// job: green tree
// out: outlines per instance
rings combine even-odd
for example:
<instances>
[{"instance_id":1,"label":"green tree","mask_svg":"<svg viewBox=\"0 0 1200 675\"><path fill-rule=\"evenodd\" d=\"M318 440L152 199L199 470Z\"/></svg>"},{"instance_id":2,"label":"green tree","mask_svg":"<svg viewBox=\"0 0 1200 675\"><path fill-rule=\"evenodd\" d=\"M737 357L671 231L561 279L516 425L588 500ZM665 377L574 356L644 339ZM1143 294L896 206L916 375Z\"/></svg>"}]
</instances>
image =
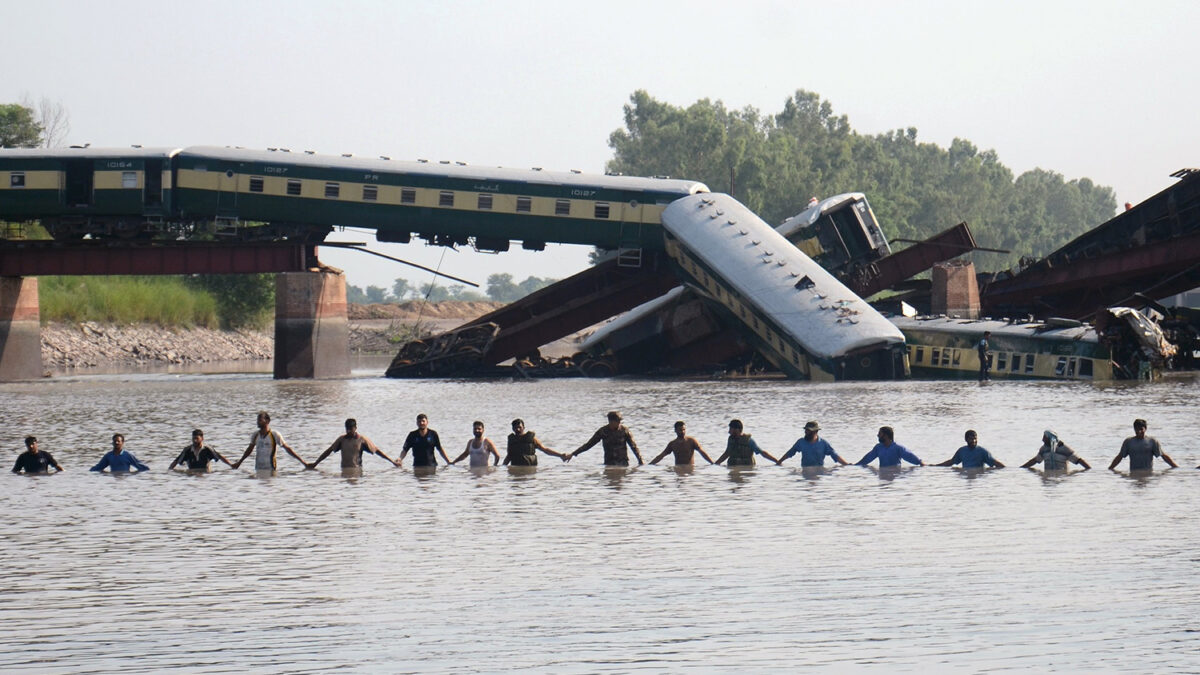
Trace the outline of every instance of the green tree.
<instances>
[{"instance_id":1,"label":"green tree","mask_svg":"<svg viewBox=\"0 0 1200 675\"><path fill-rule=\"evenodd\" d=\"M17 104L0 104L0 148L37 148L41 141L42 128L36 121L33 109Z\"/></svg>"},{"instance_id":2,"label":"green tree","mask_svg":"<svg viewBox=\"0 0 1200 675\"><path fill-rule=\"evenodd\" d=\"M432 283L422 285L421 290L421 297L430 302L441 302L451 299L451 293L447 287L443 286L438 286Z\"/></svg>"},{"instance_id":3,"label":"green tree","mask_svg":"<svg viewBox=\"0 0 1200 675\"><path fill-rule=\"evenodd\" d=\"M365 293L368 303L373 304L377 304L384 303L387 298L387 289L379 286L369 286L365 289Z\"/></svg>"},{"instance_id":4,"label":"green tree","mask_svg":"<svg viewBox=\"0 0 1200 675\"><path fill-rule=\"evenodd\" d=\"M354 304L368 304L369 301L365 292L361 287L349 284L347 284L347 302Z\"/></svg>"},{"instance_id":5,"label":"green tree","mask_svg":"<svg viewBox=\"0 0 1200 675\"><path fill-rule=\"evenodd\" d=\"M192 284L209 292L217 300L218 312L222 326L228 328L262 327L269 323L275 308L275 274L264 273L243 275L202 275L189 278Z\"/></svg>"},{"instance_id":6,"label":"green tree","mask_svg":"<svg viewBox=\"0 0 1200 675\"><path fill-rule=\"evenodd\" d=\"M408 295L411 290L409 280L402 278L396 278L393 283L392 290L392 295L395 301L401 301Z\"/></svg>"},{"instance_id":7,"label":"green tree","mask_svg":"<svg viewBox=\"0 0 1200 675\"><path fill-rule=\"evenodd\" d=\"M512 278L512 275L507 273L490 274L487 280L487 288L486 292L488 297L497 302L510 302L520 297L518 289Z\"/></svg>"}]
</instances>

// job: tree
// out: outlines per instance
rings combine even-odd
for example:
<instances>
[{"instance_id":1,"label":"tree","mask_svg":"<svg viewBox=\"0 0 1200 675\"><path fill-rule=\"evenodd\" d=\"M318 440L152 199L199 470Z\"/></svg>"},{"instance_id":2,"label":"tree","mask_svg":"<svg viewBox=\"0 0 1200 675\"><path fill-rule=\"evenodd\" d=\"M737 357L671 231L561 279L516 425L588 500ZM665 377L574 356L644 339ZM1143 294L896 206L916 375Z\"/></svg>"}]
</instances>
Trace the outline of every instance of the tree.
<instances>
[{"instance_id":1,"label":"tree","mask_svg":"<svg viewBox=\"0 0 1200 675\"><path fill-rule=\"evenodd\" d=\"M347 284L347 302L354 304L368 304L369 301L365 292L362 288L351 284Z\"/></svg>"},{"instance_id":2,"label":"tree","mask_svg":"<svg viewBox=\"0 0 1200 675\"><path fill-rule=\"evenodd\" d=\"M33 148L38 146L42 137L42 127L37 123L33 109L17 104L2 104L0 108L0 148Z\"/></svg>"},{"instance_id":3,"label":"tree","mask_svg":"<svg viewBox=\"0 0 1200 675\"><path fill-rule=\"evenodd\" d=\"M369 286L365 289L365 293L368 303L373 304L385 303L387 296L387 291L385 288L378 286Z\"/></svg>"},{"instance_id":4,"label":"tree","mask_svg":"<svg viewBox=\"0 0 1200 675\"><path fill-rule=\"evenodd\" d=\"M407 279L401 278L396 278L393 283L392 292L394 300L398 302L403 300L410 293L410 283Z\"/></svg>"},{"instance_id":5,"label":"tree","mask_svg":"<svg viewBox=\"0 0 1200 675\"><path fill-rule=\"evenodd\" d=\"M451 299L451 292L444 286L438 286L432 283L422 285L421 290L421 296L426 300L430 302L441 302Z\"/></svg>"},{"instance_id":6,"label":"tree","mask_svg":"<svg viewBox=\"0 0 1200 675\"><path fill-rule=\"evenodd\" d=\"M29 95L22 97L21 105L32 111L33 118L41 129L41 136L40 147L51 148L62 147L70 130L70 116L65 106L59 101L54 101L44 96L35 104Z\"/></svg>"},{"instance_id":7,"label":"tree","mask_svg":"<svg viewBox=\"0 0 1200 675\"><path fill-rule=\"evenodd\" d=\"M209 292L216 299L221 322L224 327L231 328L259 327L267 324L275 308L275 274L258 274L228 275L200 275L191 277L191 283Z\"/></svg>"},{"instance_id":8,"label":"tree","mask_svg":"<svg viewBox=\"0 0 1200 675\"><path fill-rule=\"evenodd\" d=\"M512 279L512 275L507 273L490 274L487 280L487 296L493 300L499 302L510 302L518 298L518 289Z\"/></svg>"}]
</instances>

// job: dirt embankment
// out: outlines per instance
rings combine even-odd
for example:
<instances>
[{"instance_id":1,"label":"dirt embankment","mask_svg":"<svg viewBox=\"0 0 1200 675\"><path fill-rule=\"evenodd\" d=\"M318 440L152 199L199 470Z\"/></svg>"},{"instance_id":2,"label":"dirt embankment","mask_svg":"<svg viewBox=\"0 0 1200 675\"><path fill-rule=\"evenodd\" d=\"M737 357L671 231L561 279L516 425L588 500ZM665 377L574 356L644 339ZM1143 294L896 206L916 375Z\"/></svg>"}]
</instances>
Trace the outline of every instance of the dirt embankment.
<instances>
[{"instance_id":1,"label":"dirt embankment","mask_svg":"<svg viewBox=\"0 0 1200 675\"><path fill-rule=\"evenodd\" d=\"M274 353L273 331L225 331L200 328L169 328L143 324L126 326L85 322L80 324L54 323L42 326L42 362L46 369L108 367L116 365L179 364L271 359ZM348 309L350 349L352 353L373 354L393 354L400 348L396 342L449 329L501 307L503 303L481 302L456 302L424 303L411 301L402 304L350 305Z\"/></svg>"}]
</instances>

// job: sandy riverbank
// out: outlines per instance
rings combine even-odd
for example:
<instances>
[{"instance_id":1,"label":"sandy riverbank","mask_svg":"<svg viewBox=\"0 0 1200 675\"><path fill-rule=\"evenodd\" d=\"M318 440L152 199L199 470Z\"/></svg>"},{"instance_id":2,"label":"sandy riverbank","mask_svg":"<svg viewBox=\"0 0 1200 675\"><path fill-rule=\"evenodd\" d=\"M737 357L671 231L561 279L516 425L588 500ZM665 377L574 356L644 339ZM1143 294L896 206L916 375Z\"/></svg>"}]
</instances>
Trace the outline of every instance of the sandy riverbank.
<instances>
[{"instance_id":1,"label":"sandy riverbank","mask_svg":"<svg viewBox=\"0 0 1200 675\"><path fill-rule=\"evenodd\" d=\"M81 324L53 323L42 326L42 363L46 369L64 369L156 364L189 364L272 359L274 350L272 330L225 331L202 328L171 328L144 324L134 325L117 325L86 322ZM394 354L399 347L391 340L397 336L427 335L449 329L501 307L503 303L483 302L457 302L425 303L412 301L400 304L350 305L348 310L350 351L356 354Z\"/></svg>"}]
</instances>

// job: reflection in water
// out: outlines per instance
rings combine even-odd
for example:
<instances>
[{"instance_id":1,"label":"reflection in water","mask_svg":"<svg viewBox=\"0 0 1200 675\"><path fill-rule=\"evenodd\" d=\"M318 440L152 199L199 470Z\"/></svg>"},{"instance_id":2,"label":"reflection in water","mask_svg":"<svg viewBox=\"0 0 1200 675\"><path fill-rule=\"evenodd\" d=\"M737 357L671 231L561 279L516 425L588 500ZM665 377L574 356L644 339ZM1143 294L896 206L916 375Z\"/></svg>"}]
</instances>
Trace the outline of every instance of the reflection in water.
<instances>
[{"instance_id":1,"label":"reflection in water","mask_svg":"<svg viewBox=\"0 0 1200 675\"><path fill-rule=\"evenodd\" d=\"M350 379L331 382L277 382L259 375L133 375L0 384L0 420L12 460L30 432L68 469L51 477L0 476L0 505L13 522L0 540L0 562L9 580L0 590L1 672L54 672L609 671L843 671L875 666L881 671L1031 671L1200 671L1190 622L1200 604L1193 577L1200 532L1186 523L1111 515L1191 513L1200 490L1200 472L1188 468L1138 476L1111 472L832 468L679 466L605 469L579 463L546 462L542 467L398 469L371 460L363 471L305 470L290 460L265 475L220 466L202 476L164 471L192 428L204 428L207 443L226 455L244 450L256 410L267 409L290 444L309 460L329 445L329 431L353 416L384 449L399 447L416 412L426 411L444 429L468 429L475 418L501 427L514 417L533 418L550 448L595 431L587 412L621 408L641 438L670 439L677 418L706 446L723 443L730 410L736 410L764 448L791 447L795 417L821 419L830 443L852 456L867 451L879 426L893 425L927 455L953 452L967 427L978 430L997 459L1015 466L1029 456L1023 439L1053 425L1084 457L1110 456L1134 417L1152 417L1162 446L1186 467L1200 462L1192 443L1196 382L1170 382L1118 387L1068 383L816 383L732 381L704 384L622 379L513 383ZM150 473L99 476L86 470L100 457L94 442L112 428L127 430ZM1131 569L1156 582L1150 593L1120 593ZM1030 582L1030 570L1065 570L1050 585ZM461 447L467 436L445 433L446 446Z\"/></svg>"}]
</instances>

